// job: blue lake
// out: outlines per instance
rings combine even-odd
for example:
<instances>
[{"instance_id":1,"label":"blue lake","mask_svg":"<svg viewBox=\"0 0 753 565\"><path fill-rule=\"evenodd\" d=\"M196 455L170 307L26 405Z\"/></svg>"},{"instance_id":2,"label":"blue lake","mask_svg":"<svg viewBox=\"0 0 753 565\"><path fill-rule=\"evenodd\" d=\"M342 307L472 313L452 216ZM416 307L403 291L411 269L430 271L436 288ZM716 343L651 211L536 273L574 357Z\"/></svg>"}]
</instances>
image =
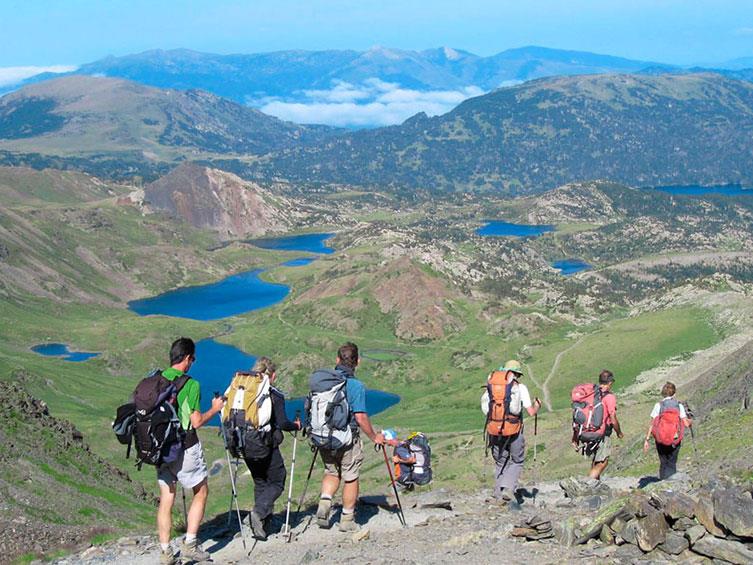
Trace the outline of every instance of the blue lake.
<instances>
[{"instance_id":1,"label":"blue lake","mask_svg":"<svg viewBox=\"0 0 753 565\"><path fill-rule=\"evenodd\" d=\"M92 352L84 352L70 351L68 346L65 344L59 343L37 344L30 349L37 353L46 356L60 357L64 360L72 362L80 362L85 361L91 358L97 357L100 353Z\"/></svg>"},{"instance_id":2,"label":"blue lake","mask_svg":"<svg viewBox=\"0 0 753 565\"><path fill-rule=\"evenodd\" d=\"M259 309L281 302L288 294L290 290L289 286L262 281L259 277L261 270L255 270L230 276L213 284L180 288L154 297L132 301L128 305L131 310L141 315L163 315L201 320L215 320Z\"/></svg>"},{"instance_id":3,"label":"blue lake","mask_svg":"<svg viewBox=\"0 0 753 565\"><path fill-rule=\"evenodd\" d=\"M700 196L715 194L727 196L753 196L753 188L745 188L738 185L705 186L695 185L679 185L677 186L663 186L648 188L646 190L657 190L677 195Z\"/></svg>"},{"instance_id":4,"label":"blue lake","mask_svg":"<svg viewBox=\"0 0 753 565\"><path fill-rule=\"evenodd\" d=\"M292 267L305 266L311 263L317 259L314 257L301 257L284 262L280 265L285 266Z\"/></svg>"},{"instance_id":5,"label":"blue lake","mask_svg":"<svg viewBox=\"0 0 753 565\"><path fill-rule=\"evenodd\" d=\"M556 261L551 264L556 269L560 270L560 274L567 276L593 268L590 264L578 259L566 259L564 260Z\"/></svg>"},{"instance_id":6,"label":"blue lake","mask_svg":"<svg viewBox=\"0 0 753 565\"><path fill-rule=\"evenodd\" d=\"M265 238L249 240L247 242L261 248L267 249L291 251L305 251L313 253L328 254L334 253L334 249L324 243L333 236L333 233L315 233L313 234L307 234L274 238Z\"/></svg>"},{"instance_id":7,"label":"blue lake","mask_svg":"<svg viewBox=\"0 0 753 565\"><path fill-rule=\"evenodd\" d=\"M478 235L489 237L502 237L506 236L523 237L536 237L555 230L555 226L551 225L539 225L517 224L499 220L490 220L483 226L475 230Z\"/></svg>"}]
</instances>

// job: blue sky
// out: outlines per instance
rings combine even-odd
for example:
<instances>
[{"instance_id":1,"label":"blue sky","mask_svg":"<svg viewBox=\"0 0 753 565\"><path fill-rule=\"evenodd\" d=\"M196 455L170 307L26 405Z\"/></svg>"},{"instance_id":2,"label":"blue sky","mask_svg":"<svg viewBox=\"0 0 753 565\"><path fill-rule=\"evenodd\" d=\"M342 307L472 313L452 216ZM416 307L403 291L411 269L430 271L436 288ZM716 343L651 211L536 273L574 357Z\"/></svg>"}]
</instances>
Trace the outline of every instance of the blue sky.
<instances>
[{"instance_id":1,"label":"blue sky","mask_svg":"<svg viewBox=\"0 0 753 565\"><path fill-rule=\"evenodd\" d=\"M377 44L414 50L446 45L488 55L513 47L534 45L583 50L649 60L683 64L720 61L753 55L753 2L746 0L475 0L463 2L444 0L419 1L413 0L348 1L338 0L0 0L0 67L74 65L95 60L109 54L120 55L150 49L184 47L217 53L268 51L286 49L366 49Z\"/></svg>"}]
</instances>

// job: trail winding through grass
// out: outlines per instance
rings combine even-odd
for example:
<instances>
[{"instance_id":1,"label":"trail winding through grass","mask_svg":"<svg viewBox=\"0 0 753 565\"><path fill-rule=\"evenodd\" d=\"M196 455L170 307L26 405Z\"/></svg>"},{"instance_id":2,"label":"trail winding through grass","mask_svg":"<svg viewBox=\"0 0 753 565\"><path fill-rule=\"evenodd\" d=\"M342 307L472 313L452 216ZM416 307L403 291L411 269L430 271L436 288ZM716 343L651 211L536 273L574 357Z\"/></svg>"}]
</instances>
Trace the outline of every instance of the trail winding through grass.
<instances>
[{"instance_id":1,"label":"trail winding through grass","mask_svg":"<svg viewBox=\"0 0 753 565\"><path fill-rule=\"evenodd\" d=\"M587 336L583 335L577 341L557 354L551 369L547 377L541 387L544 398L543 397L543 402L548 411L552 411L549 389L549 383L556 373L558 371L561 360L564 355L582 343L582 342Z\"/></svg>"}]
</instances>

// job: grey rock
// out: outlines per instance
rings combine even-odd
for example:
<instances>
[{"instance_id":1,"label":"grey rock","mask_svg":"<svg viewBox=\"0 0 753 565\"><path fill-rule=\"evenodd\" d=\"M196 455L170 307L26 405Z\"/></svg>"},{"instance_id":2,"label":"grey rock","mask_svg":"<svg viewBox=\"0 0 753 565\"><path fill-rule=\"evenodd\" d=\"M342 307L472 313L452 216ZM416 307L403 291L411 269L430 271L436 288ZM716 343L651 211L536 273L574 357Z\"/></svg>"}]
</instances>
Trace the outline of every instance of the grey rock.
<instances>
[{"instance_id":1,"label":"grey rock","mask_svg":"<svg viewBox=\"0 0 753 565\"><path fill-rule=\"evenodd\" d=\"M711 536L705 536L696 542L692 547L693 551L702 555L716 559L720 559L738 565L743 565L753 563L753 551L746 545L736 541L722 539Z\"/></svg>"},{"instance_id":2,"label":"grey rock","mask_svg":"<svg viewBox=\"0 0 753 565\"><path fill-rule=\"evenodd\" d=\"M684 517L679 519L673 524L672 528L676 531L683 532L692 527L698 524L694 519Z\"/></svg>"},{"instance_id":3,"label":"grey rock","mask_svg":"<svg viewBox=\"0 0 753 565\"><path fill-rule=\"evenodd\" d=\"M690 542L691 549L697 541L701 539L705 536L707 531L705 527L698 525L692 527L685 531L684 536Z\"/></svg>"},{"instance_id":4,"label":"grey rock","mask_svg":"<svg viewBox=\"0 0 753 565\"><path fill-rule=\"evenodd\" d=\"M627 544L637 545L637 537L636 532L637 524L637 520L632 520L625 525L620 532L620 536Z\"/></svg>"},{"instance_id":5,"label":"grey rock","mask_svg":"<svg viewBox=\"0 0 753 565\"><path fill-rule=\"evenodd\" d=\"M636 520L635 534L638 546L645 552L651 551L664 541L669 527L662 512L655 511L644 517Z\"/></svg>"},{"instance_id":6,"label":"grey rock","mask_svg":"<svg viewBox=\"0 0 753 565\"><path fill-rule=\"evenodd\" d=\"M717 537L724 537L724 532L715 519L714 514L714 506L712 498L712 492L705 490L698 493L698 497L695 504L694 509L695 516L699 523L703 525L708 532Z\"/></svg>"},{"instance_id":7,"label":"grey rock","mask_svg":"<svg viewBox=\"0 0 753 565\"><path fill-rule=\"evenodd\" d=\"M729 531L738 536L749 537L753 537L753 499L749 493L732 488L715 490L713 497L714 517L716 521Z\"/></svg>"},{"instance_id":8,"label":"grey rock","mask_svg":"<svg viewBox=\"0 0 753 565\"><path fill-rule=\"evenodd\" d=\"M618 563L629 563L638 558L642 557L643 553L640 548L635 545L630 544L626 544L618 547L614 554L614 558L616 559Z\"/></svg>"},{"instance_id":9,"label":"grey rock","mask_svg":"<svg viewBox=\"0 0 753 565\"><path fill-rule=\"evenodd\" d=\"M600 541L607 545L611 545L615 543L615 537L614 533L608 525L604 525L599 536Z\"/></svg>"},{"instance_id":10,"label":"grey rock","mask_svg":"<svg viewBox=\"0 0 753 565\"><path fill-rule=\"evenodd\" d=\"M575 518L573 517L566 518L568 519L556 521L553 525L553 532L558 542L563 545L570 546L574 545L579 536L577 534Z\"/></svg>"},{"instance_id":11,"label":"grey rock","mask_svg":"<svg viewBox=\"0 0 753 565\"><path fill-rule=\"evenodd\" d=\"M671 555L678 555L689 548L689 541L682 535L675 532L668 532L664 542L657 547L664 552Z\"/></svg>"},{"instance_id":12,"label":"grey rock","mask_svg":"<svg viewBox=\"0 0 753 565\"><path fill-rule=\"evenodd\" d=\"M695 501L688 495L680 492L676 492L667 498L663 508L665 516L673 520L677 520L681 518L693 518L695 515Z\"/></svg>"},{"instance_id":13,"label":"grey rock","mask_svg":"<svg viewBox=\"0 0 753 565\"><path fill-rule=\"evenodd\" d=\"M301 565L313 562L320 558L320 553L312 549L308 549L305 553L299 562Z\"/></svg>"},{"instance_id":14,"label":"grey rock","mask_svg":"<svg viewBox=\"0 0 753 565\"><path fill-rule=\"evenodd\" d=\"M590 479L585 481L574 477L570 477L559 482L560 486L567 497L574 498L583 496L602 495L607 495L611 494L611 489L607 484L600 481Z\"/></svg>"}]
</instances>

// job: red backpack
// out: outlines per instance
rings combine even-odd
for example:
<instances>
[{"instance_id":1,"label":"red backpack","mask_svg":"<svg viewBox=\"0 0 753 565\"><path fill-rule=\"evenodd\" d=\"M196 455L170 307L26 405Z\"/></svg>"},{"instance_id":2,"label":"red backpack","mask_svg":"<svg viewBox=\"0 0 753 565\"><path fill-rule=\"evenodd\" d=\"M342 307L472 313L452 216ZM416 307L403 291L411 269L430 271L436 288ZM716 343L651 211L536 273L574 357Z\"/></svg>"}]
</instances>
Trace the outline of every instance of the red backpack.
<instances>
[{"instance_id":1,"label":"red backpack","mask_svg":"<svg viewBox=\"0 0 753 565\"><path fill-rule=\"evenodd\" d=\"M684 433L684 424L680 415L680 404L675 398L668 398L661 401L659 415L654 418L651 431L656 443L661 445L675 447L682 441Z\"/></svg>"},{"instance_id":2,"label":"red backpack","mask_svg":"<svg viewBox=\"0 0 753 565\"><path fill-rule=\"evenodd\" d=\"M573 411L572 420L573 427L577 432L578 441L589 443L599 441L605 436L606 428L605 410L602 402L606 394L603 394L598 384L586 383L575 386L571 392L571 398Z\"/></svg>"}]
</instances>

